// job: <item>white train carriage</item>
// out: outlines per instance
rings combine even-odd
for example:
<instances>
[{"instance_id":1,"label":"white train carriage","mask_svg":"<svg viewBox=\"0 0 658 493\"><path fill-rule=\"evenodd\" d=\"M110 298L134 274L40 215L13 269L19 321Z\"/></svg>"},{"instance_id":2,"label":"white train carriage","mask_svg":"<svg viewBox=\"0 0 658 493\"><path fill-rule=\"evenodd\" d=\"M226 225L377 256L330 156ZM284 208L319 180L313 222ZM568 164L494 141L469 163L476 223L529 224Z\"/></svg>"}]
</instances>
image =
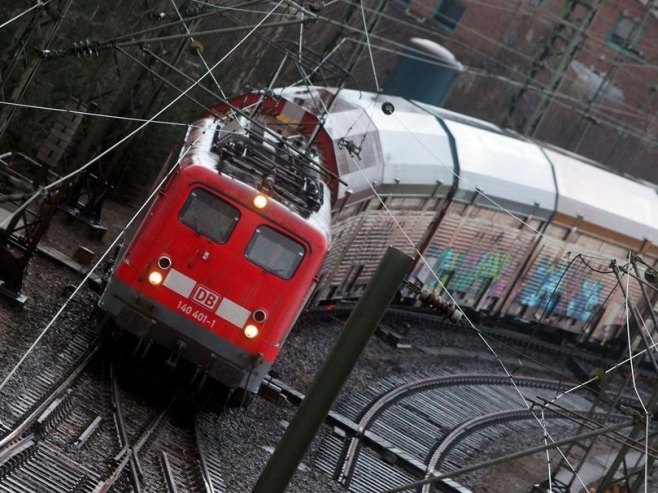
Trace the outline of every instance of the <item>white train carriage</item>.
<instances>
[{"instance_id":1,"label":"white train carriage","mask_svg":"<svg viewBox=\"0 0 658 493\"><path fill-rule=\"evenodd\" d=\"M623 300L617 289L603 310L599 310L616 284L605 259L614 258L623 263L628 249L639 252L647 263L654 265L658 256L658 198L653 188L604 170L581 157L531 141L486 122L438 108L397 98L350 90L336 91L324 88L295 88L282 91L282 96L319 115L325 107L331 107L324 126L334 142L338 172L346 185L341 185L333 216L333 248L322 272L316 300L359 296L389 244L411 254L420 249L427 263L419 261L409 278L427 287L438 288L442 283L462 306L493 315L509 315L528 322L541 321L577 332L586 327L598 340L614 337ZM632 283L631 296L640 306L644 306L637 283ZM392 103L395 112L387 114L383 103ZM579 253L586 255L585 262L573 258ZM401 225L409 239L399 230Z\"/></svg>"}]
</instances>

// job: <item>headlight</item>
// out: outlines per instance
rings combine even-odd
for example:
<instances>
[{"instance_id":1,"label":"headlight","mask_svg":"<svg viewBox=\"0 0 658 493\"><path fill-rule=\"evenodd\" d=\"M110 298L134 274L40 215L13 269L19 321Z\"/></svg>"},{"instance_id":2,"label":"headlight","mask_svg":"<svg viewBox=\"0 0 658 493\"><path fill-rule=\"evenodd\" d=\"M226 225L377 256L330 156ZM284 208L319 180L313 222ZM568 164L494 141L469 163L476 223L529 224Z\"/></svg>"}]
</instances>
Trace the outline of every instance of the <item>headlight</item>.
<instances>
[{"instance_id":1,"label":"headlight","mask_svg":"<svg viewBox=\"0 0 658 493\"><path fill-rule=\"evenodd\" d=\"M161 284L163 280L163 276L162 275L159 271L152 271L148 276L148 282L152 285L156 286Z\"/></svg>"},{"instance_id":2,"label":"headlight","mask_svg":"<svg viewBox=\"0 0 658 493\"><path fill-rule=\"evenodd\" d=\"M252 339L256 337L258 335L259 331L258 327L252 324L248 324L244 329L244 334L246 338Z\"/></svg>"},{"instance_id":3,"label":"headlight","mask_svg":"<svg viewBox=\"0 0 658 493\"><path fill-rule=\"evenodd\" d=\"M254 207L258 209L263 209L267 204L268 200L266 196L262 194L259 193L254 197L253 202Z\"/></svg>"}]
</instances>

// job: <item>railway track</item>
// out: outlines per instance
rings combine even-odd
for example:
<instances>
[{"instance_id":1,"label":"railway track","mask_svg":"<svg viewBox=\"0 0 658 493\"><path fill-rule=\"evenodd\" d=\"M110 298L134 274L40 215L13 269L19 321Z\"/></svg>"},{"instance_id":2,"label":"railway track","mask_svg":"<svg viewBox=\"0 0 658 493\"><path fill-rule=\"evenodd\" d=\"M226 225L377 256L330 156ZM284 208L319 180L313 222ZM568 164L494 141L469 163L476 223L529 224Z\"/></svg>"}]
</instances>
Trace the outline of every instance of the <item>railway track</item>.
<instances>
[{"instance_id":1,"label":"railway track","mask_svg":"<svg viewBox=\"0 0 658 493\"><path fill-rule=\"evenodd\" d=\"M8 425L0 444L0 493L98 493L115 492L223 493L225 489L217 447L198 431L204 415L188 402L171 395L164 401L160 391L155 398L142 388L134 389L132 383L120 384L122 379L95 346L84 354L60 381L38 397L36 391L30 393L37 400L33 404L22 395L5 402L13 417L25 408L30 409L14 420L2 418Z\"/></svg>"},{"instance_id":2,"label":"railway track","mask_svg":"<svg viewBox=\"0 0 658 493\"><path fill-rule=\"evenodd\" d=\"M536 437L536 444L543 442L543 433L537 422L538 410L533 413L525 408L517 391L521 392L529 399L550 399L568 387L561 382L527 377L514 377L514 385L506 375L476 375L422 376L408 381L390 375L368 391L350 397L337 411L354 420L356 434L334 429L334 433L327 435L316 459L316 466L330 475L352 492L378 492L431 475L438 471L447 472L484 460L493 444L504 443L506 437ZM549 412L544 416L554 436L571 433L577 428L573 418ZM591 406L591 402L582 396L568 395L561 399L561 405L576 413L585 413ZM459 492L470 491L461 484L448 481L440 484L439 491ZM474 481L460 478L467 486ZM433 490L428 486L421 490L428 493ZM613 421L620 421L623 416L615 416Z\"/></svg>"},{"instance_id":3,"label":"railway track","mask_svg":"<svg viewBox=\"0 0 658 493\"><path fill-rule=\"evenodd\" d=\"M413 379L389 375L362 392L353 394L327 417L332 431L327 433L315 458L315 466L335 479L351 492L380 492L408 482L427 477L439 470L449 472L483 459L492 444L504 442L505 437L535 435L537 444L544 439L536 419L539 411L532 413L523 406L516 388L530 399L549 399L568 388L564 383L552 380L526 377L514 377L515 386L506 376L481 374L428 376L419 374ZM547 411L544 416L552 433L559 435L573 433L577 426L571 417ZM302 401L303 395L274 378L264 383L269 389L281 394L294 405ZM462 483L448 479L439 482L438 491L453 493L466 493L477 474L466 479L458 478ZM568 395L559 402L576 413L585 413L591 406L591 402L582 396ZM616 415L610 421L617 422L628 417ZM433 490L428 486L421 490L427 493ZM594 417L603 420L603 413Z\"/></svg>"},{"instance_id":4,"label":"railway track","mask_svg":"<svg viewBox=\"0 0 658 493\"><path fill-rule=\"evenodd\" d=\"M31 379L19 379L0 405L2 428L0 447L0 493L33 492L43 493L160 492L226 492L217 444L203 432L209 415L190 408L187 402L170 394L166 399L147 397L149 392L127 381L93 348L93 336L88 335L67 345L56 360L64 363ZM454 375L454 368L447 364L443 373L389 376L354 394L331 413L328 420L333 430L326 435L314 465L351 491L378 492L440 471L446 472L480 460L484 449L508 436L536 435L535 445L542 437L535 419L525 408L508 378L494 375ZM548 399L568 387L554 380L514 377L523 393L533 399ZM268 379L266 385L295 404L304 396L275 379ZM440 491L466 493L473 477L455 480L441 481ZM565 407L579 411L587 410L592 403L582 397L573 394L560 401ZM563 421L562 429L572 431L576 427L561 416L545 414L553 422ZM391 325L400 322L400 316L394 315ZM405 313L401 318L402 322L412 316Z\"/></svg>"}]
</instances>

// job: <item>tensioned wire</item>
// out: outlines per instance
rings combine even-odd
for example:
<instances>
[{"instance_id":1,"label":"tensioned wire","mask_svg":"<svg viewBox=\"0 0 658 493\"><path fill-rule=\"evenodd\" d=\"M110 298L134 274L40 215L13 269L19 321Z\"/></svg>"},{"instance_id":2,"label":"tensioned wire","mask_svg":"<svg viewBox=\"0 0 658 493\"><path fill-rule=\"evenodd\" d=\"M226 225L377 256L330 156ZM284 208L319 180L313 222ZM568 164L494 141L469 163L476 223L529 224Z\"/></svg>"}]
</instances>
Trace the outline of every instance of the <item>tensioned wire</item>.
<instances>
[{"instance_id":1,"label":"tensioned wire","mask_svg":"<svg viewBox=\"0 0 658 493\"><path fill-rule=\"evenodd\" d=\"M0 29L1 29L23 16L35 9L39 7L43 7L47 5L51 0L38 0L33 6L22 12L0 25Z\"/></svg>"},{"instance_id":2,"label":"tensioned wire","mask_svg":"<svg viewBox=\"0 0 658 493\"><path fill-rule=\"evenodd\" d=\"M648 425L650 418L649 413L640 395L637 385L634 366L631 362L630 366L633 388L644 412L646 424L645 429L645 464L644 473L645 493L647 493L648 469L648 447L649 437L648 439L649 429ZM628 350L629 355L633 355L633 351L630 332L630 317L629 313L630 309L629 304L629 286L630 276L626 276L625 305L626 327ZM628 256L629 264L632 253L629 252ZM639 330L643 330L640 327Z\"/></svg>"},{"instance_id":3,"label":"tensioned wire","mask_svg":"<svg viewBox=\"0 0 658 493\"><path fill-rule=\"evenodd\" d=\"M534 62L535 58L480 32L477 29L464 25L460 28L471 33L483 40L497 47L522 58L529 62ZM407 27L412 27L414 30L437 36L437 30L382 12L378 12L374 9L369 7L365 7L366 10L397 24ZM579 33L587 35L587 39L592 41L602 46L608 46L605 40L597 36L593 36L591 32L584 32L578 28ZM472 51L478 52L480 51L461 40L450 37L451 41L457 42L466 48ZM633 71L629 71L627 75L648 86L646 80L634 74ZM531 12L532 18L541 20L543 12L540 8L535 11ZM496 63L515 72L520 74L519 70L512 68L497 60L492 60ZM349 5L355 5L355 0L339 0ZM564 19L553 15L554 20L559 20L564 25ZM654 68L658 68L658 66L649 64L642 67ZM585 45L585 50L592 54L599 55L593 52ZM343 27L354 29L356 28L344 24ZM573 28L577 27L572 24L566 24ZM567 79L573 78L567 74ZM491 55L485 55L489 59ZM339 23L339 21L333 21L332 22ZM328 20L330 19L320 16ZM657 0L650 0L654 2Z\"/></svg>"},{"instance_id":4,"label":"tensioned wire","mask_svg":"<svg viewBox=\"0 0 658 493\"><path fill-rule=\"evenodd\" d=\"M137 122L141 123L146 122L165 125L176 126L189 127L190 123L175 122L169 121L138 118L113 115L101 113L64 108L60 108L24 103L16 103L5 101L0 101L0 105L10 106L27 109L31 109L54 112L74 114L76 115L106 118L117 120Z\"/></svg>"},{"instance_id":5,"label":"tensioned wire","mask_svg":"<svg viewBox=\"0 0 658 493\"><path fill-rule=\"evenodd\" d=\"M624 125L625 122L618 120L619 124L609 123L605 123L619 130L623 130L641 139L643 134L628 125ZM362 33L362 31L358 28L330 18L319 15L320 18L337 26L356 32ZM370 36L381 40L399 47L407 49L408 47L379 35L371 34ZM411 25L416 28L435 34L434 32L426 28L423 28L397 18L393 18L394 21L407 25ZM638 117L645 118L649 118L648 114L634 111ZM532 91L539 93L546 92L546 90L533 88ZM606 109L605 105L598 105L593 110L602 109ZM524 76L519 70L511 68L511 70L519 75ZM481 75L486 74L486 72L479 71L475 75ZM468 49L479 51L471 46L466 45ZM387 14L378 14L388 18L392 17ZM630 110L635 110L637 109L624 104ZM491 74L490 77L501 78L493 74ZM576 101L581 105L586 106L580 101ZM510 70L510 67L506 65L504 68ZM501 80L508 82L512 82L503 78ZM518 82L519 85L524 85L524 82ZM612 110L615 109L611 107L608 109ZM528 85L529 89L533 85ZM367 8L365 10L373 10ZM486 54L482 53L483 57Z\"/></svg>"},{"instance_id":6,"label":"tensioned wire","mask_svg":"<svg viewBox=\"0 0 658 493\"><path fill-rule=\"evenodd\" d=\"M588 110L596 114L601 123L638 138L645 138L644 134L620 119L612 119L601 111L615 112L619 114L625 113L636 118L649 119L650 117L645 113L637 112L635 108L625 105L630 111L624 111L616 107L606 106L602 104L598 104ZM481 77L487 77L499 80L514 86L522 86L527 88L531 92L539 94L554 94L539 86L536 86L519 81L515 81L498 75L470 67L465 67L468 72ZM365 33L361 29L340 22L326 17L320 16L320 18L335 25L343 27L359 33ZM588 106L578 99L555 93L554 97L558 99L563 99L582 106ZM392 44L396 46L408 48L401 44L378 35L370 34L366 33L367 38L371 36ZM303 12L307 12L304 7L292 1L288 1L288 3L295 6ZM568 109L572 107L562 103L556 103ZM393 19L404 24L411 24L407 22ZM214 6L218 9L224 9L224 7ZM517 70L514 71L520 75L523 75ZM373 10L366 7L365 10L371 11ZM386 17L388 14L378 14ZM358 43L358 40L350 40ZM374 44L370 46L377 48Z\"/></svg>"},{"instance_id":7,"label":"tensioned wire","mask_svg":"<svg viewBox=\"0 0 658 493\"><path fill-rule=\"evenodd\" d=\"M216 78L212 70L209 66L205 58L202 53L202 50L197 48L195 51L198 56L201 60L207 72L206 73L210 75L211 78L218 90L223 100L227 101L228 99L219 82ZM194 43L195 40L187 24L183 18L177 6L176 5L175 0L171 0L174 9L185 30L190 37L190 42ZM239 118L238 117L237 121L242 130L244 130L244 128Z\"/></svg>"},{"instance_id":8,"label":"tensioned wire","mask_svg":"<svg viewBox=\"0 0 658 493\"><path fill-rule=\"evenodd\" d=\"M563 93L555 93L539 85L512 79L505 76L471 66L462 64L463 72L479 77L494 79L514 87L523 87L530 92L542 95L552 95L563 107L572 108L572 106L565 106L564 101L583 107L589 106L582 99ZM590 109L603 123L614 128L626 131L634 135L641 136L641 132L632 132L624 126L625 121L611 118L604 112L609 112L639 120L648 121L653 120L653 115L637 110L637 108L626 105L615 106L602 104L598 104ZM405 51L401 51L402 45L389 40L384 40L399 49L390 48L382 45L371 43L371 47L377 50L397 55L409 59L420 61L426 64L441 67L452 69L453 65L437 60L431 60L421 57L422 52L412 47L405 47ZM347 41L358 44L365 44L362 40L343 38ZM417 56L409 52L417 53ZM629 111L622 109L626 107Z\"/></svg>"}]
</instances>

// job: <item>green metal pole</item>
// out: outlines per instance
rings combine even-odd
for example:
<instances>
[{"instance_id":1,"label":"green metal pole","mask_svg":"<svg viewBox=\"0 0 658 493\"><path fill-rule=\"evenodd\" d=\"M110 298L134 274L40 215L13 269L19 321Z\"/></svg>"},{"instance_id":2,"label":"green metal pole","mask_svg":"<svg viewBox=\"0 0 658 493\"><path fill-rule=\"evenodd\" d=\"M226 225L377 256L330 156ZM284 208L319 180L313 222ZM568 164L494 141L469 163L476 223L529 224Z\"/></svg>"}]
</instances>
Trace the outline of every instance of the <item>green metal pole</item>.
<instances>
[{"instance_id":1,"label":"green metal pole","mask_svg":"<svg viewBox=\"0 0 658 493\"><path fill-rule=\"evenodd\" d=\"M412 265L413 258L390 246L334 345L328 357L317 374L311 388L302 402L251 493L283 493L321 425L349 374L398 289L402 280Z\"/></svg>"}]
</instances>

